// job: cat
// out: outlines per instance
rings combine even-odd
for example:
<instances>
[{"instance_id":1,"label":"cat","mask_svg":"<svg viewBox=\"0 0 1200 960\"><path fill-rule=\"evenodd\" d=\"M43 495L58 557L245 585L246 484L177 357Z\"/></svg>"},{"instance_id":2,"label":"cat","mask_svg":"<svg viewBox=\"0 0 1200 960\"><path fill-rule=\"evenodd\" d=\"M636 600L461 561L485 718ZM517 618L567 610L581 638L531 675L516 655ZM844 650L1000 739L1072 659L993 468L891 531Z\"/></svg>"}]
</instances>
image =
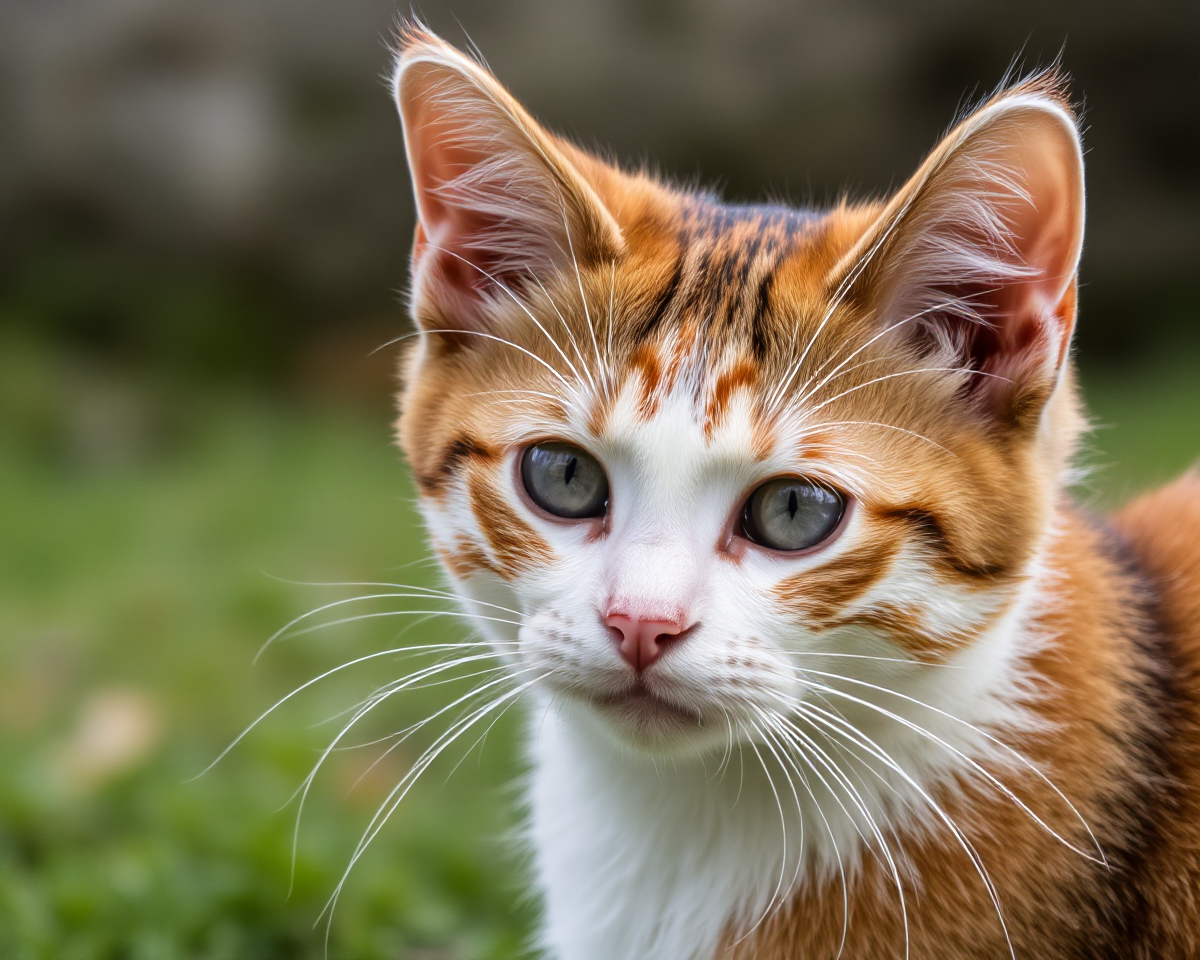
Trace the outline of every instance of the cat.
<instances>
[{"instance_id":1,"label":"cat","mask_svg":"<svg viewBox=\"0 0 1200 960\"><path fill-rule=\"evenodd\" d=\"M418 213L411 263L411 313L419 332L405 355L397 437L415 476L428 536L465 611L478 617L511 682L499 700L528 702L530 844L545 915L538 945L554 960L1200 957L1200 476L1190 475L1102 520L1072 502L1073 458L1086 427L1070 355L1085 207L1081 143L1064 78L1056 67L1010 84L960 120L890 199L815 210L733 204L600 159L540 127L483 65L414 23L399 32L394 83Z\"/></svg>"}]
</instances>

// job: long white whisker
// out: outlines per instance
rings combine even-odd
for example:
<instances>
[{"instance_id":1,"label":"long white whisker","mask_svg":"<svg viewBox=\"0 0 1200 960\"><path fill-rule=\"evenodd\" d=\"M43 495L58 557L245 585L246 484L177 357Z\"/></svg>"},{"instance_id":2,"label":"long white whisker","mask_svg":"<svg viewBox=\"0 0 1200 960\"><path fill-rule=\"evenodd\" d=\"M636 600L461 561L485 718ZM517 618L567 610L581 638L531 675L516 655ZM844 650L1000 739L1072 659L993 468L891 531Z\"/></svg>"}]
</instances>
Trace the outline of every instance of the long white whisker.
<instances>
[{"instance_id":1,"label":"long white whisker","mask_svg":"<svg viewBox=\"0 0 1200 960\"><path fill-rule=\"evenodd\" d=\"M278 700L243 730L213 761L194 777L184 782L190 782L204 775L218 763L254 729L281 706L317 683L335 674L362 663L388 656L409 654L437 649L453 649L463 646L459 644L434 644L417 647L399 647L375 652L353 659L328 670L302 684Z\"/></svg>"},{"instance_id":2,"label":"long white whisker","mask_svg":"<svg viewBox=\"0 0 1200 960\"><path fill-rule=\"evenodd\" d=\"M759 751L753 737L748 741L761 765L777 805L780 820L782 836L782 845L780 875L775 890L764 910L768 910L779 895L785 874L787 859L787 837L786 818L783 810L783 806L768 766ZM766 915L765 911L741 939L748 937L763 920ZM752 720L746 719L752 730L765 740L765 735Z\"/></svg>"},{"instance_id":3,"label":"long white whisker","mask_svg":"<svg viewBox=\"0 0 1200 960\"><path fill-rule=\"evenodd\" d=\"M961 829L922 786L873 741L844 720L838 717L841 727L841 735L851 737L906 781L950 831L973 864L995 909L1013 959L1016 959L1000 905L998 893L979 854ZM809 703L804 705L803 710L811 722L826 712ZM839 728L826 724L832 731Z\"/></svg>"},{"instance_id":4,"label":"long white whisker","mask_svg":"<svg viewBox=\"0 0 1200 960\"><path fill-rule=\"evenodd\" d=\"M771 745L771 736L755 724L755 728L768 741L767 745L783 768L795 796L795 787L787 771L788 765L795 772L811 800L814 808L824 824L830 838L842 885L843 899L843 939L848 923L848 890L842 858L831 826L806 776L795 764L789 752L781 746L784 756L789 757L786 765ZM778 899L778 892L768 903L759 919L739 940L744 940L763 922L782 907L783 901ZM804 853L802 832L801 847L790 889L794 889L803 861ZM767 713L751 702L745 701L765 722L769 722ZM795 752L807 763L804 751L797 743L792 745L797 747ZM798 797L797 807L803 832L804 817ZM820 774L814 768L814 773Z\"/></svg>"},{"instance_id":5,"label":"long white whisker","mask_svg":"<svg viewBox=\"0 0 1200 960\"><path fill-rule=\"evenodd\" d=\"M300 796L293 832L292 861L293 880L303 811L312 785L322 766L341 741L360 720L392 696L415 686L418 680L458 667L467 662L488 659L487 655L480 655L431 666L410 676L403 681L390 684L384 691L370 697L355 711L354 715L324 749L298 791ZM414 733L442 714L442 710L411 726L405 732L368 770L372 768ZM479 690L488 688L486 684L466 696L471 696ZM508 675L490 683L501 682L508 679Z\"/></svg>"},{"instance_id":6,"label":"long white whisker","mask_svg":"<svg viewBox=\"0 0 1200 960\"><path fill-rule=\"evenodd\" d=\"M527 356L543 367L562 384L569 394L576 395L578 391L556 369L543 358L524 347L504 338L482 331L454 328L423 328L417 331L399 336L380 345L372 353L376 352L394 344L416 337L420 337L426 334L443 334L469 336L475 336L509 346ZM570 406L571 401L566 398L556 398L565 406Z\"/></svg>"},{"instance_id":7,"label":"long white whisker","mask_svg":"<svg viewBox=\"0 0 1200 960\"><path fill-rule=\"evenodd\" d=\"M331 609L353 603L386 599L444 599L448 600L457 599L452 597L442 597L429 593L407 592L388 592L344 598L322 605L296 617L270 636L259 649L252 661L256 663L268 647L281 637L289 634L293 627L307 619ZM462 611L438 611L448 613L459 613ZM289 635L294 636L303 635L302 631ZM514 621L503 621L510 623Z\"/></svg>"},{"instance_id":8,"label":"long white whisker","mask_svg":"<svg viewBox=\"0 0 1200 960\"><path fill-rule=\"evenodd\" d=\"M423 772L440 754L477 721L504 703L521 695L525 690L549 676L554 671L549 671L502 694L455 724L426 750L410 770L384 801L368 826L341 878L316 922L328 913L327 938L338 899L351 871L374 838Z\"/></svg>"},{"instance_id":9,"label":"long white whisker","mask_svg":"<svg viewBox=\"0 0 1200 960\"><path fill-rule=\"evenodd\" d=\"M383 588L399 591L418 591L433 597L461 602L462 598L458 593L429 586L378 581L340 581L316 582L285 580L283 582L298 586L323 587L354 587ZM512 608L481 600L470 598L470 603L495 609L520 617L524 616L523 612ZM436 563L441 562L435 557L425 557L412 563Z\"/></svg>"},{"instance_id":10,"label":"long white whisker","mask_svg":"<svg viewBox=\"0 0 1200 960\"><path fill-rule=\"evenodd\" d=\"M598 367L603 367L603 361L601 357L594 324L590 314L588 299L584 290L582 275L573 243L572 234L568 220L565 202L560 192L559 201L564 223L564 231L566 236L571 257L589 332L591 337Z\"/></svg>"},{"instance_id":11,"label":"long white whisker","mask_svg":"<svg viewBox=\"0 0 1200 960\"><path fill-rule=\"evenodd\" d=\"M840 370L855 357L883 337L902 326L934 312L954 306L970 298L958 297L931 306L888 326L874 335L843 359L821 382L810 388L806 384L801 397L796 403L803 404L818 391L834 379ZM819 376L823 368L837 356L833 356L814 371L813 377Z\"/></svg>"},{"instance_id":12,"label":"long white whisker","mask_svg":"<svg viewBox=\"0 0 1200 960\"><path fill-rule=\"evenodd\" d=\"M459 618L474 621L502 623L517 626L523 626L520 622L497 617L475 614L459 610L392 610L363 614L326 621L291 632L288 636L292 638L304 636L314 632L336 626L367 620L413 615L420 615L427 618L440 617Z\"/></svg>"},{"instance_id":13,"label":"long white whisker","mask_svg":"<svg viewBox=\"0 0 1200 960\"><path fill-rule=\"evenodd\" d=\"M970 672L976 672L976 668L956 664L934 663L909 658L897 657L888 657L815 650L792 651L792 655L807 656L817 658L846 658L899 664L915 668L928 668L955 670Z\"/></svg>"},{"instance_id":14,"label":"long white whisker","mask_svg":"<svg viewBox=\"0 0 1200 960\"><path fill-rule=\"evenodd\" d=\"M842 420L840 421L822 421L811 426L809 431L814 431L829 427L844 426L871 426L900 432L930 444L950 456L959 459L958 454L924 434L896 425L878 421L856 420Z\"/></svg>"},{"instance_id":15,"label":"long white whisker","mask_svg":"<svg viewBox=\"0 0 1200 960\"><path fill-rule=\"evenodd\" d=\"M764 738L764 744L776 759L792 793L802 833L798 846L795 868L792 879L787 888L787 893L794 889L804 858L804 816L803 807L796 789L795 783L788 771L789 766L801 779L803 785L808 786L804 778L789 756L786 761L775 748L778 743L771 735L770 726L770 718L766 711L755 709L765 726L756 727ZM782 886L778 885L770 903L777 905L772 909L777 909L783 902L786 895ZM787 757L787 751L783 749L783 754ZM786 868L786 847L784 863Z\"/></svg>"},{"instance_id":16,"label":"long white whisker","mask_svg":"<svg viewBox=\"0 0 1200 960\"><path fill-rule=\"evenodd\" d=\"M1011 382L1010 378L1005 377L968 367L922 367L883 375L849 388L820 403L815 406L804 411L806 416L813 414L827 406L857 391L884 381L900 377L921 374L945 372L950 373L966 373Z\"/></svg>"},{"instance_id":17,"label":"long white whisker","mask_svg":"<svg viewBox=\"0 0 1200 960\"><path fill-rule=\"evenodd\" d=\"M1068 807L1096 844L1098 858L1068 841L1047 824L1004 784L974 760L918 724L879 705L828 685L815 683L806 678L804 683L874 710L938 744L964 761L983 776L1051 835L1073 851L1091 861L1107 866L1103 851L1086 821L1071 802L1036 765L1010 746L987 732L938 708L897 691L858 679L808 668L797 668L804 674L855 684L895 697L921 707L967 728L999 747L1042 780Z\"/></svg>"},{"instance_id":18,"label":"long white whisker","mask_svg":"<svg viewBox=\"0 0 1200 960\"><path fill-rule=\"evenodd\" d=\"M815 758L846 791L851 803L865 819L886 863L876 858L892 875L898 892L905 935L905 956L909 954L909 929L906 902L899 871L885 836L868 808L864 799L843 771L838 768L815 741L785 717L775 717L782 736L785 732L783 725L790 731L793 738L800 738ZM826 787L869 850L874 854L870 841L864 836L855 819L842 803L836 792L801 748L798 753L804 757L809 766ZM848 903L844 903L842 944L839 948L839 957L844 946L848 925ZM835 855L840 863L841 859L835 844ZM843 874L843 895L846 899L845 883Z\"/></svg>"},{"instance_id":19,"label":"long white whisker","mask_svg":"<svg viewBox=\"0 0 1200 960\"><path fill-rule=\"evenodd\" d=\"M588 374L588 381L595 390L595 383L588 368L588 362L583 353L571 328L556 303L551 296L540 278L531 270L526 270L539 286L547 300L551 305L568 337L582 369Z\"/></svg>"},{"instance_id":20,"label":"long white whisker","mask_svg":"<svg viewBox=\"0 0 1200 960\"><path fill-rule=\"evenodd\" d=\"M846 296L853 284L864 271L907 213L912 201L910 196L892 221L874 242L865 255L853 265L839 284L822 319L797 360L787 375L772 393L770 409L775 409L784 392L802 366L804 361L829 321Z\"/></svg>"}]
</instances>

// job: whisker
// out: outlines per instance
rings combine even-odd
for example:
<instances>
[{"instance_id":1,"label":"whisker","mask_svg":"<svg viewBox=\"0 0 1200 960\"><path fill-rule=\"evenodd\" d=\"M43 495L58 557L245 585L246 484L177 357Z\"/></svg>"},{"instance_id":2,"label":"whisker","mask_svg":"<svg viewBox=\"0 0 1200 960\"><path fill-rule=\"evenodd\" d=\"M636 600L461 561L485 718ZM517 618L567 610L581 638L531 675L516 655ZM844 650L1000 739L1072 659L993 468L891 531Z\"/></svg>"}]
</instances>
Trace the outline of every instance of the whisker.
<instances>
[{"instance_id":1,"label":"whisker","mask_svg":"<svg viewBox=\"0 0 1200 960\"><path fill-rule=\"evenodd\" d=\"M307 689L335 674L360 664L383 657L417 653L435 649L455 649L462 644L432 644L415 647L399 647L370 653L346 662L328 670L302 684L278 700L250 724L209 764L197 775L185 781L190 783L207 773L263 721L284 704Z\"/></svg>"},{"instance_id":2,"label":"whisker","mask_svg":"<svg viewBox=\"0 0 1200 960\"><path fill-rule=\"evenodd\" d=\"M537 284L557 315L561 326L565 330L582 369L588 373L588 378L594 391L595 383L588 370L587 362L572 330L555 301L551 296L541 280L532 269L527 268L527 272Z\"/></svg>"},{"instance_id":3,"label":"whisker","mask_svg":"<svg viewBox=\"0 0 1200 960\"><path fill-rule=\"evenodd\" d=\"M888 326L871 337L847 356L819 383L810 389L806 383L798 403L804 403L820 389L830 383L849 361L883 337L902 326L935 312L947 309L967 301L971 297L956 297L933 305ZM834 355L814 371L813 377L818 376L827 364L837 357Z\"/></svg>"},{"instance_id":4,"label":"whisker","mask_svg":"<svg viewBox=\"0 0 1200 960\"><path fill-rule=\"evenodd\" d=\"M840 426L869 426L892 430L903 433L930 444L952 457L959 459L958 455L953 451L929 437L915 431L895 425L877 421L853 420L844 420L840 421L823 421L812 425L811 430L816 431L824 428Z\"/></svg>"},{"instance_id":5,"label":"whisker","mask_svg":"<svg viewBox=\"0 0 1200 960\"><path fill-rule=\"evenodd\" d=\"M873 710L905 726L942 747L961 759L983 776L1052 836L1074 852L1093 862L1107 866L1107 860L1089 825L1072 803L1034 763L1010 746L984 730L945 711L900 692L862 680L807 668L797 668L802 673L855 684L904 700L966 727L1000 748L1039 778L1060 798L1088 833L1095 844L1099 857L1094 856L1062 837L1047 824L1006 786L977 762L915 722L894 713L879 705L824 684L814 684L806 678L805 683Z\"/></svg>"},{"instance_id":6,"label":"whisker","mask_svg":"<svg viewBox=\"0 0 1200 960\"><path fill-rule=\"evenodd\" d=\"M845 775L812 738L808 736L785 717L775 717L775 722L782 735L785 731L783 725L792 732L793 738L799 737L826 770L846 791L851 803L864 816L886 862L886 866L859 827L857 822L841 801L836 792L807 756L801 745L797 743L798 752L824 785L863 841L866 848L893 877L899 896L906 943L905 954L907 959L909 948L909 935L907 910L903 887L898 868L886 839L876 821L867 807L865 800ZM843 949L848 928L848 905L844 902L842 944L839 948L839 957ZM835 854L840 865L841 858L835 842ZM843 897L847 897L843 871ZM756 706L759 711L766 713Z\"/></svg>"},{"instance_id":7,"label":"whisker","mask_svg":"<svg viewBox=\"0 0 1200 960\"><path fill-rule=\"evenodd\" d=\"M817 650L805 650L803 651L791 651L791 655L824 658L844 658L893 663L922 669L927 668L957 670L969 672L977 672L977 668L968 667L964 665L929 662L911 658L895 657L890 657Z\"/></svg>"},{"instance_id":8,"label":"whisker","mask_svg":"<svg viewBox=\"0 0 1200 960\"><path fill-rule=\"evenodd\" d=\"M453 251L431 245L431 247L456 258L463 263L476 270L509 296L513 301L526 315L546 338L567 365L577 380L583 380L578 370L569 359L558 343L550 334L524 302L504 283L493 275L466 258Z\"/></svg>"},{"instance_id":9,"label":"whisker","mask_svg":"<svg viewBox=\"0 0 1200 960\"><path fill-rule=\"evenodd\" d=\"M777 805L780 820L782 836L782 848L780 874L776 889L764 910L768 909L778 896L781 888L786 869L787 857L787 834L786 819L778 791L775 786L774 779L753 738L749 738L749 743L761 765ZM762 922L766 915L765 911L741 939L748 937ZM765 736L759 727L750 719L745 720L754 731L765 740Z\"/></svg>"},{"instance_id":10,"label":"whisker","mask_svg":"<svg viewBox=\"0 0 1200 960\"><path fill-rule=\"evenodd\" d=\"M420 591L432 596L458 602L462 601L463 597L455 592L429 586L379 581L336 581L326 582L282 581L300 586L327 587L353 587L384 588L403 591ZM500 610L518 616L524 616L523 611L470 597L467 602L478 605ZM440 563L437 557L425 557L411 563Z\"/></svg>"},{"instance_id":11,"label":"whisker","mask_svg":"<svg viewBox=\"0 0 1200 960\"><path fill-rule=\"evenodd\" d=\"M1016 959L1000 905L998 893L982 860L974 846L955 822L917 781L872 740L852 725L839 718L841 727L827 725L831 731L858 740L862 747L862 740L871 745L864 748L900 776L924 801L933 812L946 826L967 855L980 878L996 912L1010 950L1012 960ZM807 713L810 720L817 720L824 712L810 704L796 707Z\"/></svg>"},{"instance_id":12,"label":"whisker","mask_svg":"<svg viewBox=\"0 0 1200 960\"><path fill-rule=\"evenodd\" d=\"M791 778L787 771L788 765L796 773L813 803L813 807L824 824L834 851L834 858L837 865L842 888L843 900L843 926L842 941L843 945L848 927L848 888L842 856L835 835L822 807L818 801L806 776L793 762L785 764L771 745L771 739L767 733L756 724L752 724L755 730L768 741L767 745L783 768L791 784ZM741 942L748 938L763 921L781 908L784 902L778 898L778 886L776 893L768 903L759 919L737 942ZM800 756L818 778L822 780L830 794L841 805L840 801L835 793L824 780L824 778L808 759L802 747L794 743L796 755ZM769 717L764 711L751 701L745 700L745 704L758 714L765 722L769 722ZM793 879L794 884L803 860L799 859ZM804 820L802 811L797 800L802 830ZM784 750L784 755L790 757L789 751Z\"/></svg>"},{"instance_id":13,"label":"whisker","mask_svg":"<svg viewBox=\"0 0 1200 960\"><path fill-rule=\"evenodd\" d=\"M806 416L817 412L827 406L855 392L881 382L899 377L930 373L964 373L992 378L1012 383L1011 379L969 367L922 367L883 375L849 388L822 402L804 411Z\"/></svg>"},{"instance_id":14,"label":"whisker","mask_svg":"<svg viewBox=\"0 0 1200 960\"><path fill-rule=\"evenodd\" d=\"M502 694L454 725L437 739L422 755L410 770L384 801L364 833L342 876L316 922L328 915L326 934L327 939L337 902L351 871L366 849L424 771L437 757L477 721L507 701L520 696L523 692L550 675L554 671L549 671Z\"/></svg>"},{"instance_id":15,"label":"whisker","mask_svg":"<svg viewBox=\"0 0 1200 960\"><path fill-rule=\"evenodd\" d=\"M497 617L452 610L392 610L363 614L322 622L299 630L295 630L286 635L289 638L298 638L328 628L361 621L399 616L420 615L427 618L440 617L460 618L474 621L493 622L517 626L524 626L520 622Z\"/></svg>"},{"instance_id":16,"label":"whisker","mask_svg":"<svg viewBox=\"0 0 1200 960\"><path fill-rule=\"evenodd\" d=\"M428 592L388 592L344 598L324 604L296 617L270 636L259 649L252 662L256 663L269 646L285 635L296 636L302 635L307 631L300 631L289 634L293 627L307 619L331 609L353 603L386 599L435 599L457 600L458 598L450 596L441 596ZM380 586L377 584L344 584L348 586ZM440 613L461 613L461 611L436 611ZM507 612L518 613L504 608L498 608ZM332 621L329 625L347 621ZM510 624L514 621L502 621ZM484 604L488 606L496 606L491 604Z\"/></svg>"},{"instance_id":17,"label":"whisker","mask_svg":"<svg viewBox=\"0 0 1200 960\"><path fill-rule=\"evenodd\" d=\"M595 327L591 317L587 297L584 290L582 275L574 246L565 203L560 190L559 197L559 202L564 222L564 229L582 303L585 313L587 325L592 341L598 367L603 365L595 332Z\"/></svg>"},{"instance_id":18,"label":"whisker","mask_svg":"<svg viewBox=\"0 0 1200 960\"><path fill-rule=\"evenodd\" d=\"M908 197L893 220L873 243L871 247L861 259L856 262L839 284L822 319L797 360L787 375L772 393L772 410L789 385L835 312L842 303L854 283L862 274L904 217L913 201Z\"/></svg>"}]
</instances>

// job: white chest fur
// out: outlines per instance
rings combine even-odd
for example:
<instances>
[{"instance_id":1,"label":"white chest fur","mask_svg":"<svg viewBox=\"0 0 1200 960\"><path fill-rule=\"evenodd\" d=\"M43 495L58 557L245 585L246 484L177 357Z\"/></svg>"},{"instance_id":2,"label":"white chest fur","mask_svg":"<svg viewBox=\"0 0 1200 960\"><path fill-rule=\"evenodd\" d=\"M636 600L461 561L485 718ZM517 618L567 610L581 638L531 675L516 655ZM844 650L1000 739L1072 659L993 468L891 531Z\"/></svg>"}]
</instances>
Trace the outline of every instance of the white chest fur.
<instances>
[{"instance_id":1,"label":"white chest fur","mask_svg":"<svg viewBox=\"0 0 1200 960\"><path fill-rule=\"evenodd\" d=\"M550 710L533 730L532 839L547 912L542 942L554 960L696 960L710 956L729 918L771 894L782 863L780 813L761 769L734 759L721 770L719 761L658 761L618 753L577 719Z\"/></svg>"}]
</instances>

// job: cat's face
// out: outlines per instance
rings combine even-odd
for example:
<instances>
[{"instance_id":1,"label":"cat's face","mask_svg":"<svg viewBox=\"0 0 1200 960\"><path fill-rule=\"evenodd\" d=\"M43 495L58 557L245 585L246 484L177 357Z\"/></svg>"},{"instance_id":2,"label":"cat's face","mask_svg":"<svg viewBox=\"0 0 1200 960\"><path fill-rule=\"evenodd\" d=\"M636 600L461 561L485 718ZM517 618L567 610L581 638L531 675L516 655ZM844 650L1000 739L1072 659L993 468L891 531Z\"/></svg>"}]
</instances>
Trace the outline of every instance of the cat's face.
<instances>
[{"instance_id":1,"label":"cat's face","mask_svg":"<svg viewBox=\"0 0 1200 960\"><path fill-rule=\"evenodd\" d=\"M480 67L430 37L414 33L403 50L396 81L421 216L414 251L414 313L423 333L408 357L400 436L416 475L433 546L521 683L534 683L626 744L663 752L719 750L734 739L782 737L799 710L818 717L834 675L865 685L987 643L1008 617L1041 541L1052 495L1078 428L1065 359L1074 312L1074 275L1082 225L1082 186L1074 128L1052 88L1043 85L989 104L955 131L892 202L808 215L779 208L736 208L616 171L545 134Z\"/></svg>"}]
</instances>

